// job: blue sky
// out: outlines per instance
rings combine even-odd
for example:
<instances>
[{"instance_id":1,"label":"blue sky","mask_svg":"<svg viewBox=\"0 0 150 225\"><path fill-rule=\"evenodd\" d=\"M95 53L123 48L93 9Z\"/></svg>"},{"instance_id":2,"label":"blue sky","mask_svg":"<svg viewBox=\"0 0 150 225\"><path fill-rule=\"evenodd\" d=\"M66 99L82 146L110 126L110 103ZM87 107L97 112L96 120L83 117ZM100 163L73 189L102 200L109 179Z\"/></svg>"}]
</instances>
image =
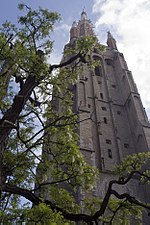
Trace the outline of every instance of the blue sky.
<instances>
[{"instance_id":1,"label":"blue sky","mask_svg":"<svg viewBox=\"0 0 150 225\"><path fill-rule=\"evenodd\" d=\"M150 30L150 0L74 0L26 0L22 1L16 0L1 0L0 9L0 22L2 23L7 19L16 22L19 12L17 8L18 3L24 2L26 4L35 8L39 6L46 8L52 11L56 11L60 13L62 17L62 19L60 23L56 25L56 28L53 37L55 40L54 50L49 61L54 62L59 62L63 48L64 44L69 41L69 30L71 25L74 20L79 20L81 12L84 6L90 20L92 21L95 28L95 32L102 43L106 42L107 31L110 30L113 35L116 39L119 51L123 53L127 62L129 68L132 72L134 79L136 83L144 105L150 117Z\"/></svg>"},{"instance_id":2,"label":"blue sky","mask_svg":"<svg viewBox=\"0 0 150 225\"><path fill-rule=\"evenodd\" d=\"M47 8L51 11L56 11L60 13L61 15L61 22L56 24L56 28L52 37L55 39L54 47L54 51L51 58L52 58L52 62L56 62L60 60L63 47L69 39L69 30L71 25L74 20L79 20L80 18L81 11L85 8L88 14L90 19L95 22L96 22L96 18L95 14L92 13L92 9L94 2L95 1L89 0L78 0L74 1L68 0L23 0L25 1L17 0L0 0L2 1L0 9L0 15L1 22L4 22L6 19L16 23L17 19L18 16L20 12L17 8L18 3L24 2L26 4L31 7L35 9L39 6L44 7L42 8Z\"/></svg>"},{"instance_id":3,"label":"blue sky","mask_svg":"<svg viewBox=\"0 0 150 225\"><path fill-rule=\"evenodd\" d=\"M73 18L77 18L82 9L85 7L89 13L92 11L93 1L91 0L78 0L74 1L68 0L23 0L25 1L17 0L11 0L13 1L7 0L1 0L0 14L2 19L7 19L7 18L15 20L15 19L17 16L18 12L17 7L18 3L19 3L23 2L29 6L33 6L31 7L36 8L39 6L42 6L43 8L47 8L53 11L57 11L61 14L64 19L65 20L69 20L71 23L72 19Z\"/></svg>"}]
</instances>

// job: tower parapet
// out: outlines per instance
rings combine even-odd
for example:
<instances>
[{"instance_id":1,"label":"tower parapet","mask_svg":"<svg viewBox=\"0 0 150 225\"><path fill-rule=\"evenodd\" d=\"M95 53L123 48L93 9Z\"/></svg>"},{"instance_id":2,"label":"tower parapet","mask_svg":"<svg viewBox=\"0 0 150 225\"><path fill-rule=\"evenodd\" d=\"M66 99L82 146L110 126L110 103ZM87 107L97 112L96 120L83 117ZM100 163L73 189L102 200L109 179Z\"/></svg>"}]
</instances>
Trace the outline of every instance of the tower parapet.
<instances>
[{"instance_id":1,"label":"tower parapet","mask_svg":"<svg viewBox=\"0 0 150 225\"><path fill-rule=\"evenodd\" d=\"M83 10L81 14L81 18L78 23L75 22L74 21L70 30L70 40L72 40L72 39L81 37L86 36L96 36L94 35L93 26L91 22L88 18L87 13Z\"/></svg>"}]
</instances>

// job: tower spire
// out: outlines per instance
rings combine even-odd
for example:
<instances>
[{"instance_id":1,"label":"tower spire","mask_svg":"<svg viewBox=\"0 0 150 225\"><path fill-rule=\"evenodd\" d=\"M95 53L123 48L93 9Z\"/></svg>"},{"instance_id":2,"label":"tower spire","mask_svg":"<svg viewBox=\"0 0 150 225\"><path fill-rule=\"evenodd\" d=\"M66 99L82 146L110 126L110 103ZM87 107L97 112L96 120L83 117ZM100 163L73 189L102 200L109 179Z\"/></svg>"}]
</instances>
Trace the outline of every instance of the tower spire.
<instances>
[{"instance_id":1,"label":"tower spire","mask_svg":"<svg viewBox=\"0 0 150 225\"><path fill-rule=\"evenodd\" d=\"M108 31L107 34L107 43L110 48L110 49L114 49L117 50L116 40L114 38L110 31Z\"/></svg>"},{"instance_id":2,"label":"tower spire","mask_svg":"<svg viewBox=\"0 0 150 225\"><path fill-rule=\"evenodd\" d=\"M84 20L88 20L87 14L85 10L85 7L84 7L82 12L81 13L81 21Z\"/></svg>"},{"instance_id":3,"label":"tower spire","mask_svg":"<svg viewBox=\"0 0 150 225\"><path fill-rule=\"evenodd\" d=\"M70 30L70 40L75 39L78 37L78 32L77 25L76 21L74 21Z\"/></svg>"},{"instance_id":4,"label":"tower spire","mask_svg":"<svg viewBox=\"0 0 150 225\"><path fill-rule=\"evenodd\" d=\"M81 18L77 24L76 21L74 21L70 30L70 41L75 40L73 39L79 38L85 36L95 36L93 30L93 26L91 22L88 18L87 14L85 10L85 7L84 7L81 13Z\"/></svg>"}]
</instances>

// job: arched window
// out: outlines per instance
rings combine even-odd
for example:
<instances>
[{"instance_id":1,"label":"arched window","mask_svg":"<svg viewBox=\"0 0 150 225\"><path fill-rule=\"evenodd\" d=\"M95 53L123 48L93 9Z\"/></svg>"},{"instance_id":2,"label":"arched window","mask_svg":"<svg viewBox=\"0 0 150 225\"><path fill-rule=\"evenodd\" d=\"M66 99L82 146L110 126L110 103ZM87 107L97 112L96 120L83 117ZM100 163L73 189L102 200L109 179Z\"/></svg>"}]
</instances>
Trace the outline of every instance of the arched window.
<instances>
[{"instance_id":1,"label":"arched window","mask_svg":"<svg viewBox=\"0 0 150 225\"><path fill-rule=\"evenodd\" d=\"M102 61L100 57L96 56L93 56L93 58L97 63L97 64L94 70L95 70L95 75L98 76L102 76L103 72L102 71L102 65L101 61Z\"/></svg>"},{"instance_id":2,"label":"arched window","mask_svg":"<svg viewBox=\"0 0 150 225\"><path fill-rule=\"evenodd\" d=\"M106 59L105 60L106 64L113 67L114 65L113 60L108 58Z\"/></svg>"},{"instance_id":3,"label":"arched window","mask_svg":"<svg viewBox=\"0 0 150 225\"><path fill-rule=\"evenodd\" d=\"M143 138L142 134L139 134L138 137L137 142L141 142Z\"/></svg>"},{"instance_id":4,"label":"arched window","mask_svg":"<svg viewBox=\"0 0 150 225\"><path fill-rule=\"evenodd\" d=\"M134 95L134 101L136 109L139 119L140 120L144 119L143 107L142 106L140 100L138 96Z\"/></svg>"},{"instance_id":5,"label":"arched window","mask_svg":"<svg viewBox=\"0 0 150 225\"><path fill-rule=\"evenodd\" d=\"M79 82L79 90L80 102L80 106L85 106L86 104L86 99L85 86L84 82Z\"/></svg>"},{"instance_id":6,"label":"arched window","mask_svg":"<svg viewBox=\"0 0 150 225\"><path fill-rule=\"evenodd\" d=\"M102 76L102 70L101 66L96 66L95 69L95 75L98 76Z\"/></svg>"}]
</instances>

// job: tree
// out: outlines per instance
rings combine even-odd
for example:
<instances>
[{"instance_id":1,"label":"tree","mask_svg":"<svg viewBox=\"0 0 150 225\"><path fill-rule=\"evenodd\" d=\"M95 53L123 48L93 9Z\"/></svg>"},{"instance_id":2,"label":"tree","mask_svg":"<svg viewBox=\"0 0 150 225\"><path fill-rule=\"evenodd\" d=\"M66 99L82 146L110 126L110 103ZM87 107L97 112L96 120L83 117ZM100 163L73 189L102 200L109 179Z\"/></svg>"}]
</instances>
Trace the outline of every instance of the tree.
<instances>
[{"instance_id":1,"label":"tree","mask_svg":"<svg viewBox=\"0 0 150 225\"><path fill-rule=\"evenodd\" d=\"M77 81L77 74L81 72L83 63L92 68L97 65L88 60L92 50L97 44L96 38L92 37L86 37L77 41L74 48L69 48L64 52L65 57L64 61L57 65L49 65L46 60L52 50L52 41L49 36L53 30L54 24L60 19L60 15L55 12L50 12L41 8L36 11L21 3L18 9L27 11L25 15L21 16L18 20L19 26L17 27L6 21L1 27L0 40L0 61L1 65L0 78L1 95L0 100L1 117L0 122L0 175L1 207L0 217L2 224L11 224L12 221L19 222L25 221L28 224L71 224L77 221L81 221L86 224L98 223L100 221L104 224L119 224L114 221L129 221L130 217L124 215L129 214L137 214L140 218L142 209L150 210L150 206L138 200L126 193L120 195L117 191L113 189L113 184L124 185L128 182L136 175L140 182L147 183L150 179L150 174L148 170L144 171L143 166L150 157L150 153L141 153L137 155L130 156L115 170L119 178L110 182L104 199L97 199L93 198L85 200L82 207L76 201L74 194L79 191L91 191L95 184L98 172L97 169L89 165L85 161L79 150L78 143L78 136L76 131L79 122L77 115L73 112L72 107L73 87ZM62 108L61 112L57 110L56 102L59 102ZM29 201L25 203L22 197L26 198ZM84 213L81 213L81 207L84 211ZM35 170L37 167L38 173ZM64 183L67 188L64 188ZM117 198L110 198L113 196Z\"/></svg>"}]
</instances>

